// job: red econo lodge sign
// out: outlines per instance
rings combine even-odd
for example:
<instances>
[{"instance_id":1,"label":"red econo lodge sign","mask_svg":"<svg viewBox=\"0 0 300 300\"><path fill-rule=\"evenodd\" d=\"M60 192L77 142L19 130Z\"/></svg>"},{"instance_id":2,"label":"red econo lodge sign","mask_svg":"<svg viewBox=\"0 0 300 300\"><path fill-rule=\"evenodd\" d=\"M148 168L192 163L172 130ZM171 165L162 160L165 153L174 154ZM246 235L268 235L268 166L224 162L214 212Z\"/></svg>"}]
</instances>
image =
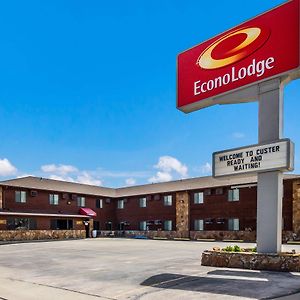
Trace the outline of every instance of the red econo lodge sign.
<instances>
[{"instance_id":1,"label":"red econo lodge sign","mask_svg":"<svg viewBox=\"0 0 300 300\"><path fill-rule=\"evenodd\" d=\"M275 8L230 30L192 48L178 55L177 68L177 107L184 112L189 112L218 103L215 97L247 87L255 83L286 74L295 74L299 66L299 0L291 0L282 5Z\"/></svg>"}]
</instances>

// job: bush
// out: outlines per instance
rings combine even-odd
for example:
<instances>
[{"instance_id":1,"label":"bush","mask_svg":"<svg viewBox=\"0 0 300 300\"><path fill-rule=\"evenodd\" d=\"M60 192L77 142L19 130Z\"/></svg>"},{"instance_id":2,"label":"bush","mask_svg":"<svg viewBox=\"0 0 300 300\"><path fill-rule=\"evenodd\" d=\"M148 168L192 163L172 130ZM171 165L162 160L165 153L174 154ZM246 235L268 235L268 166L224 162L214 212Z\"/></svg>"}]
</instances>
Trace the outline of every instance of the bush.
<instances>
[{"instance_id":1,"label":"bush","mask_svg":"<svg viewBox=\"0 0 300 300\"><path fill-rule=\"evenodd\" d=\"M228 246L222 249L222 250L226 252L234 252L234 247L232 246Z\"/></svg>"},{"instance_id":2,"label":"bush","mask_svg":"<svg viewBox=\"0 0 300 300\"><path fill-rule=\"evenodd\" d=\"M235 246L228 246L222 249L222 251L229 252L256 252L256 246L255 248L243 249L239 246L237 245L233 245Z\"/></svg>"}]
</instances>

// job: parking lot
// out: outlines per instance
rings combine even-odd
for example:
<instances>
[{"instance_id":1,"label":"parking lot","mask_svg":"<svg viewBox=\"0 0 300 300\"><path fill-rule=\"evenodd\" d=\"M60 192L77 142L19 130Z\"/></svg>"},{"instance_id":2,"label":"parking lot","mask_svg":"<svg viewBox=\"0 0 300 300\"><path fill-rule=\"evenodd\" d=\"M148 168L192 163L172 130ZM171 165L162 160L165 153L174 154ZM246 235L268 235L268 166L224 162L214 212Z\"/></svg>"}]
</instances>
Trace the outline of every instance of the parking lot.
<instances>
[{"instance_id":1,"label":"parking lot","mask_svg":"<svg viewBox=\"0 0 300 300\"><path fill-rule=\"evenodd\" d=\"M293 293L300 292L300 275L288 273L265 272L233 269L220 269L200 266L200 259L202 251L218 245L222 247L231 243L194 242L122 239L88 239L84 240L41 242L0 245L0 299L83 299L221 299L272 299ZM285 250L295 249L299 252L300 246L285 246ZM242 244L244 248L255 244Z\"/></svg>"}]
</instances>

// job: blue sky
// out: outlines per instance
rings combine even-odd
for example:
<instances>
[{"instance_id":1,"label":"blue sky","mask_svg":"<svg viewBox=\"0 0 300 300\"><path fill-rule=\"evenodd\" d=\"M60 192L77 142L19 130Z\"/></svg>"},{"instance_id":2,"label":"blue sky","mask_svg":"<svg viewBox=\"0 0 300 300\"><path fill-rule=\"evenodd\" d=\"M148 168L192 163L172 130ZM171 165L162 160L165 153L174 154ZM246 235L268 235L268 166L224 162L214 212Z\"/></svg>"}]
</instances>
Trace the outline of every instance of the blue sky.
<instances>
[{"instance_id":1,"label":"blue sky","mask_svg":"<svg viewBox=\"0 0 300 300\"><path fill-rule=\"evenodd\" d=\"M0 52L0 141L0 180L27 174L111 186L120 186L199 176L210 175L211 152L257 143L257 103L211 107L186 115L176 109L176 54L199 43L283 2L279 1L216 1L213 5L208 1L152 0L118 1L17 1L1 1L0 8L1 43ZM299 81L294 81L285 88L285 137L291 138L296 144L296 172L300 172L300 160L298 149L300 143L299 126Z\"/></svg>"}]
</instances>

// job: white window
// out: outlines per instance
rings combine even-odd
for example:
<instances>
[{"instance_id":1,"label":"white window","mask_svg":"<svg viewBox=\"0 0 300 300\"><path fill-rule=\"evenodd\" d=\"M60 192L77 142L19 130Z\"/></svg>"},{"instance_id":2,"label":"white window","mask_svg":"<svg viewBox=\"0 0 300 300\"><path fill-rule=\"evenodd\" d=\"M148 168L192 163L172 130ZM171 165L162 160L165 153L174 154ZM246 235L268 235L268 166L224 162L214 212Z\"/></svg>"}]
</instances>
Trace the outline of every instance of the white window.
<instances>
[{"instance_id":1,"label":"white window","mask_svg":"<svg viewBox=\"0 0 300 300\"><path fill-rule=\"evenodd\" d=\"M194 204L202 204L203 202L203 192L196 192L198 193L194 193Z\"/></svg>"},{"instance_id":2,"label":"white window","mask_svg":"<svg viewBox=\"0 0 300 300\"><path fill-rule=\"evenodd\" d=\"M144 198L140 198L139 201L139 206L142 207L146 207L147 205L147 201L146 197L142 197Z\"/></svg>"},{"instance_id":3,"label":"white window","mask_svg":"<svg viewBox=\"0 0 300 300\"><path fill-rule=\"evenodd\" d=\"M103 199L96 199L96 208L103 208Z\"/></svg>"},{"instance_id":4,"label":"white window","mask_svg":"<svg viewBox=\"0 0 300 300\"><path fill-rule=\"evenodd\" d=\"M117 207L119 209L124 209L124 199L120 199L122 200L118 200Z\"/></svg>"},{"instance_id":5,"label":"white window","mask_svg":"<svg viewBox=\"0 0 300 300\"><path fill-rule=\"evenodd\" d=\"M57 194L49 194L49 203L52 205L58 205L59 199L59 195Z\"/></svg>"},{"instance_id":6,"label":"white window","mask_svg":"<svg viewBox=\"0 0 300 300\"><path fill-rule=\"evenodd\" d=\"M203 231L204 229L204 223L203 219L198 219L194 221L194 230L197 231Z\"/></svg>"},{"instance_id":7,"label":"white window","mask_svg":"<svg viewBox=\"0 0 300 300\"><path fill-rule=\"evenodd\" d=\"M142 231L146 231L147 226L147 222L145 221L141 221L139 225L140 230Z\"/></svg>"},{"instance_id":8,"label":"white window","mask_svg":"<svg viewBox=\"0 0 300 300\"><path fill-rule=\"evenodd\" d=\"M228 220L228 230L233 231L238 231L239 229L239 219L237 218L232 218Z\"/></svg>"},{"instance_id":9,"label":"white window","mask_svg":"<svg viewBox=\"0 0 300 300\"><path fill-rule=\"evenodd\" d=\"M172 206L172 195L168 195L164 196L164 205L167 206Z\"/></svg>"},{"instance_id":10,"label":"white window","mask_svg":"<svg viewBox=\"0 0 300 300\"><path fill-rule=\"evenodd\" d=\"M85 207L85 197L79 196L77 198L77 206L81 207Z\"/></svg>"},{"instance_id":11,"label":"white window","mask_svg":"<svg viewBox=\"0 0 300 300\"><path fill-rule=\"evenodd\" d=\"M239 201L239 189L230 189L228 192L228 201Z\"/></svg>"},{"instance_id":12,"label":"white window","mask_svg":"<svg viewBox=\"0 0 300 300\"><path fill-rule=\"evenodd\" d=\"M15 201L19 203L26 203L26 191L15 191Z\"/></svg>"},{"instance_id":13,"label":"white window","mask_svg":"<svg viewBox=\"0 0 300 300\"><path fill-rule=\"evenodd\" d=\"M172 221L171 220L168 220L164 221L164 230L167 231L171 231L172 229Z\"/></svg>"}]
</instances>

